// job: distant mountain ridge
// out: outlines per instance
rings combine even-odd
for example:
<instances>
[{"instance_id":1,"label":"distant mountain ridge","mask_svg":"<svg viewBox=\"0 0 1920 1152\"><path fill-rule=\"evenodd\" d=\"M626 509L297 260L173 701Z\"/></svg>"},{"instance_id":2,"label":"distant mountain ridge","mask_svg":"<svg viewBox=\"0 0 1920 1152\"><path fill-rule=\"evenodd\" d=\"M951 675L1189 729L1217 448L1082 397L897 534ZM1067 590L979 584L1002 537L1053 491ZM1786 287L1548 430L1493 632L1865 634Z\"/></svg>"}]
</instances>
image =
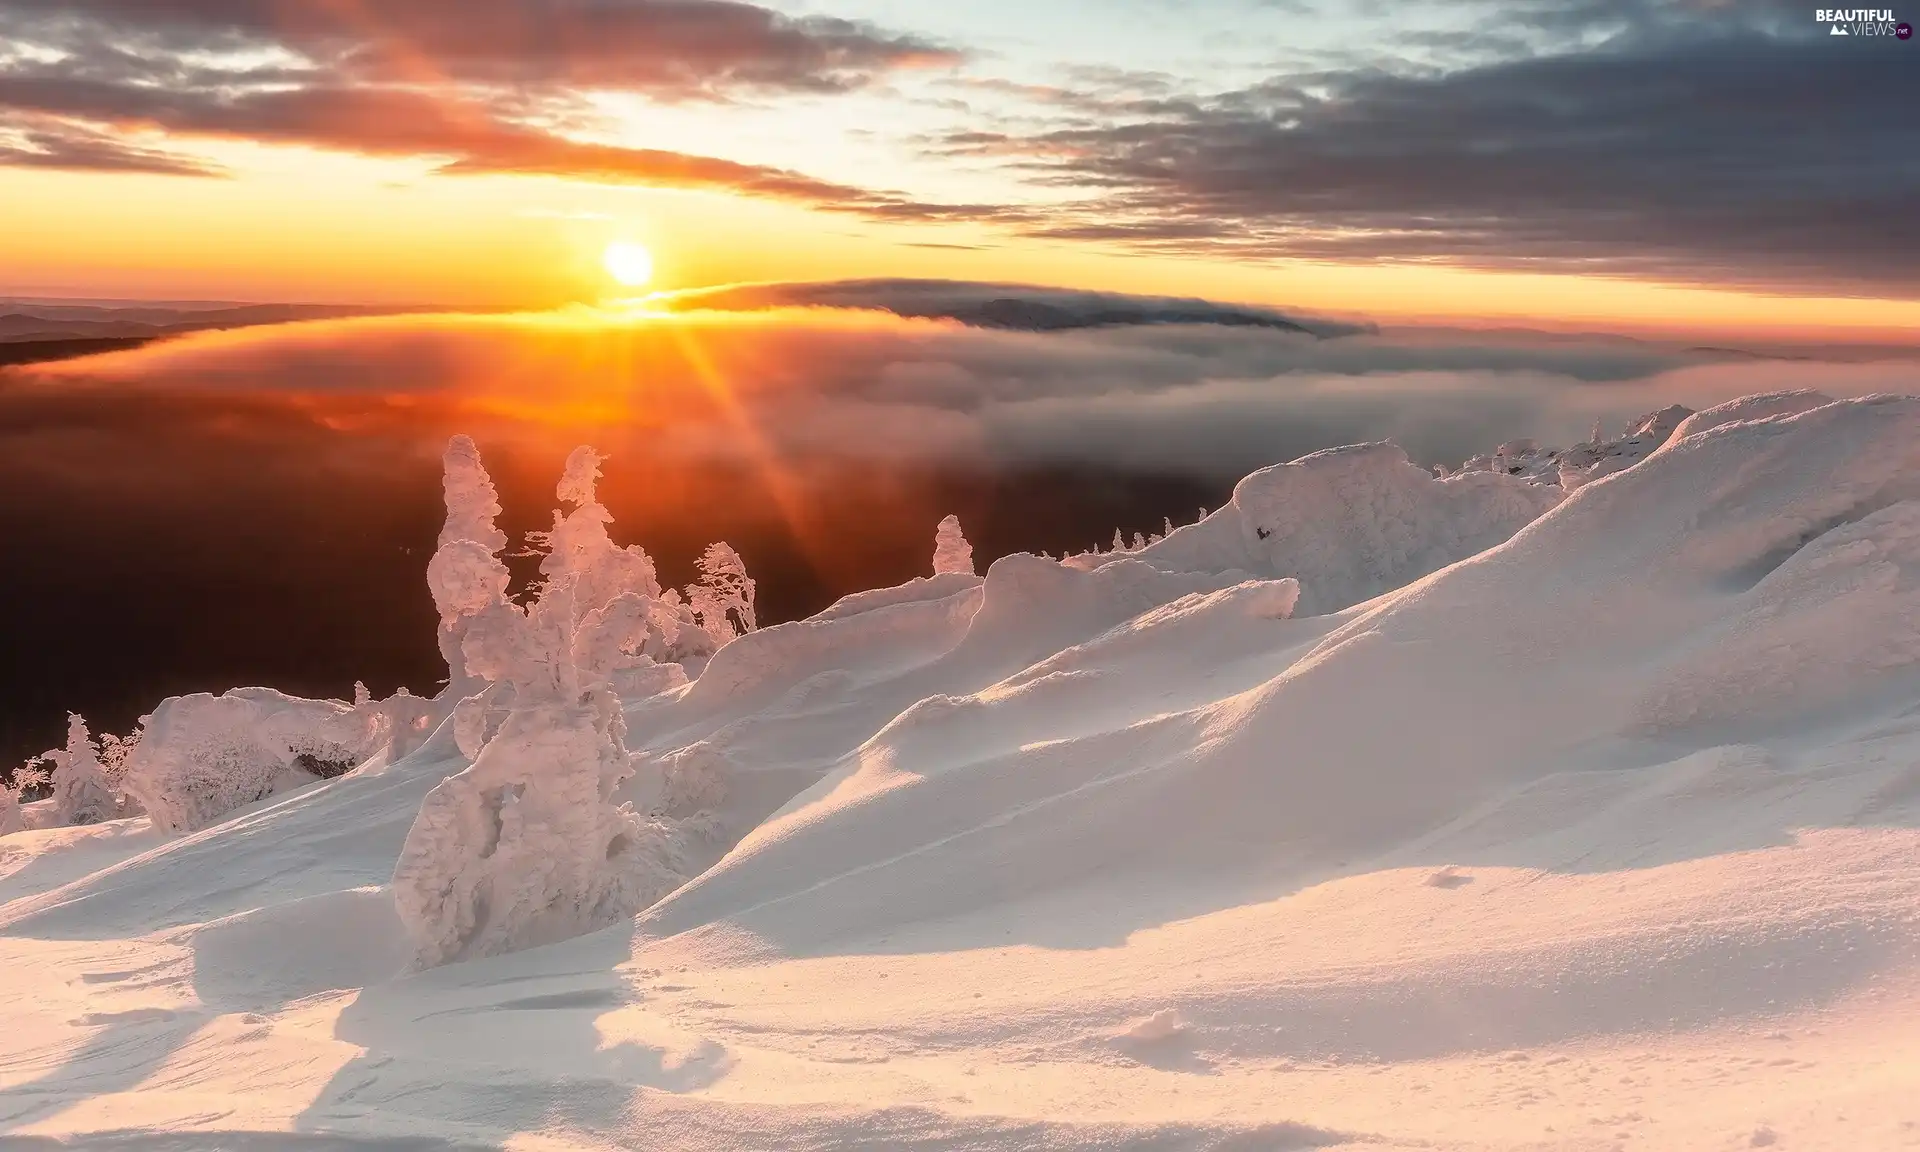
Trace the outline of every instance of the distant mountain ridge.
<instances>
[{"instance_id":1,"label":"distant mountain ridge","mask_svg":"<svg viewBox=\"0 0 1920 1152\"><path fill-rule=\"evenodd\" d=\"M411 310L349 305L253 304L202 307L159 305L113 305L0 299L0 343L54 340L152 338L184 332L309 320L371 315Z\"/></svg>"},{"instance_id":2,"label":"distant mountain ridge","mask_svg":"<svg viewBox=\"0 0 1920 1152\"><path fill-rule=\"evenodd\" d=\"M745 311L781 307L875 308L908 318L948 319L979 328L1043 332L1135 326L1192 324L1267 328L1323 338L1376 333L1375 325L1293 315L1262 306L1222 304L1198 298L1149 296L988 282L900 279L872 279L827 282L748 284L664 294L663 302L670 307Z\"/></svg>"}]
</instances>

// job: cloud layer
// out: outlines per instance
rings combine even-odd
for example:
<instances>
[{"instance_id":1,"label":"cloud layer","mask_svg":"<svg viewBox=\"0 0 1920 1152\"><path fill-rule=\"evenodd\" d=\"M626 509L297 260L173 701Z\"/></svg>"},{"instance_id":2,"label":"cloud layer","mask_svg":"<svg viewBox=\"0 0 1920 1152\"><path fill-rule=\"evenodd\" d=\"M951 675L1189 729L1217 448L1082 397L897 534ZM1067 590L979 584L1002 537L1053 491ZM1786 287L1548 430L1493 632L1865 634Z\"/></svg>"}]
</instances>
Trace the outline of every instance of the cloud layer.
<instances>
[{"instance_id":1,"label":"cloud layer","mask_svg":"<svg viewBox=\"0 0 1920 1152\"><path fill-rule=\"evenodd\" d=\"M1317 338L1282 329L1212 324L1166 324L1038 333L998 330L874 311L816 307L633 317L584 309L541 315L388 317L286 325L188 337L143 349L20 371L0 399L0 423L17 434L59 426L69 415L92 423L174 397L199 409L282 407L318 428L432 441L458 429L521 440L590 435L657 460L718 461L803 469L819 462L950 463L987 468L1082 463L1223 479L1332 444L1393 437L1427 463L1453 462L1512 437L1575 441L1596 417L1614 421L1677 400L1697 407L1751 391L1813 386L1838 394L1914 386L1912 362L1849 365L1742 358L1622 340L1418 333Z\"/></svg>"}]
</instances>

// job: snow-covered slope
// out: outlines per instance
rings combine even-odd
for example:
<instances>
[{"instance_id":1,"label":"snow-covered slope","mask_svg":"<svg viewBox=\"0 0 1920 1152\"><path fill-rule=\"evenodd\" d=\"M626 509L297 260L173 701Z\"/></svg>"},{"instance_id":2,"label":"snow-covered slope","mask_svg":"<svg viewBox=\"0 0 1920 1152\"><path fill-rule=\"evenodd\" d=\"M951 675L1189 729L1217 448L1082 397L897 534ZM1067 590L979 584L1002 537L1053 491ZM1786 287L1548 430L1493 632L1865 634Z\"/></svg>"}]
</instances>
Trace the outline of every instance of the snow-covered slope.
<instances>
[{"instance_id":1,"label":"snow-covered slope","mask_svg":"<svg viewBox=\"0 0 1920 1152\"><path fill-rule=\"evenodd\" d=\"M423 796L468 763L445 728L410 754L280 796L175 841L117 823L0 840L79 861L77 840L120 836L142 854L0 907L5 986L0 1135L226 1147L805 1148L1895 1148L1920 1145L1920 729L1920 398L1769 397L1628 430L1653 447L1577 484L1485 468L1438 480L1382 445L1319 454L1248 477L1229 508L1142 551L1057 562L1018 556L875 594L725 644L693 683L626 705L626 739L661 790L631 797L680 821L696 877L628 923L543 947L420 971L387 886Z\"/></svg>"}]
</instances>

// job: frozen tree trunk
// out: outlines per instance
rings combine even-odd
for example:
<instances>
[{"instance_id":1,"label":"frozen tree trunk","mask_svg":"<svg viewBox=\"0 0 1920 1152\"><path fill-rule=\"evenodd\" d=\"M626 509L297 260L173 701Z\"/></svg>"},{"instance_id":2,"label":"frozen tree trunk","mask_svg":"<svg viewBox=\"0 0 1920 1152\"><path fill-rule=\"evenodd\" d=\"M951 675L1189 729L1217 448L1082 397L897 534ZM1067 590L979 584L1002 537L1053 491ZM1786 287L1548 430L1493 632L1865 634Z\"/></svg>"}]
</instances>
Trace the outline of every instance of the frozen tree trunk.
<instances>
[{"instance_id":1,"label":"frozen tree trunk","mask_svg":"<svg viewBox=\"0 0 1920 1152\"><path fill-rule=\"evenodd\" d=\"M948 515L937 525L933 561L933 575L956 574L976 575L974 562L972 547L964 535L956 515Z\"/></svg>"}]
</instances>

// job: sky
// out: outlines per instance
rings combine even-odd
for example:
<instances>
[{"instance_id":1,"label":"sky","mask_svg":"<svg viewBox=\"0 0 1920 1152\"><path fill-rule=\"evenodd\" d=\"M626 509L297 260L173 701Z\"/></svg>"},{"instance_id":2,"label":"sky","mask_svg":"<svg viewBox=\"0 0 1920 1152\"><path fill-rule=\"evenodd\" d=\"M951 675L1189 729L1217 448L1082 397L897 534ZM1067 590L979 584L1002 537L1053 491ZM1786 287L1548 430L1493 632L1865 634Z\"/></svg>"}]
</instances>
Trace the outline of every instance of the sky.
<instances>
[{"instance_id":1,"label":"sky","mask_svg":"<svg viewBox=\"0 0 1920 1152\"><path fill-rule=\"evenodd\" d=\"M1920 44L1886 35L1835 36L1810 7L1763 0L1456 0L1409 6L1366 0L803 0L0 0L0 293L18 295L541 307L607 293L600 255L615 240L651 248L661 287L882 276L1008 281L1268 303L1390 321L1475 321L1887 341L1920 338L1920 129Z\"/></svg>"}]
</instances>

